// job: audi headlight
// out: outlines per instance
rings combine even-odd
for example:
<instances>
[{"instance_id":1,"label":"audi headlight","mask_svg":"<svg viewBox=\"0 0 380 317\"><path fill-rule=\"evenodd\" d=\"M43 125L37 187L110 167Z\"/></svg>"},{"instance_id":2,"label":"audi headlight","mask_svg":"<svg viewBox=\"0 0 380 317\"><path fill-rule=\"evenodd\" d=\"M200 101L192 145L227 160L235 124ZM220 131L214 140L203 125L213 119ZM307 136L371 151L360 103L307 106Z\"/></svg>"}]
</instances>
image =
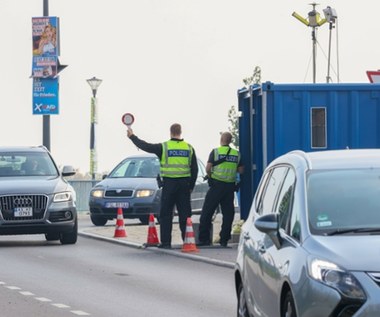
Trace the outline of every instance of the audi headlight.
<instances>
[{"instance_id":1,"label":"audi headlight","mask_svg":"<svg viewBox=\"0 0 380 317\"><path fill-rule=\"evenodd\" d=\"M364 291L358 280L350 273L343 269L339 267L335 264L330 262L314 258L309 260L308 268L310 277L337 290L345 296L351 298L357 299L361 299L361 300L366 298Z\"/></svg>"},{"instance_id":2,"label":"audi headlight","mask_svg":"<svg viewBox=\"0 0 380 317\"><path fill-rule=\"evenodd\" d=\"M68 201L72 200L72 193L70 192L60 192L62 193L58 193L54 195L53 201L56 202L61 202Z\"/></svg>"},{"instance_id":3,"label":"audi headlight","mask_svg":"<svg viewBox=\"0 0 380 317\"><path fill-rule=\"evenodd\" d=\"M154 192L154 190L137 190L136 193L136 197L138 197L139 198L152 196Z\"/></svg>"},{"instance_id":4,"label":"audi headlight","mask_svg":"<svg viewBox=\"0 0 380 317\"><path fill-rule=\"evenodd\" d=\"M97 198L102 198L104 193L104 190L100 189L95 189L97 190L93 190L91 193L91 196Z\"/></svg>"}]
</instances>

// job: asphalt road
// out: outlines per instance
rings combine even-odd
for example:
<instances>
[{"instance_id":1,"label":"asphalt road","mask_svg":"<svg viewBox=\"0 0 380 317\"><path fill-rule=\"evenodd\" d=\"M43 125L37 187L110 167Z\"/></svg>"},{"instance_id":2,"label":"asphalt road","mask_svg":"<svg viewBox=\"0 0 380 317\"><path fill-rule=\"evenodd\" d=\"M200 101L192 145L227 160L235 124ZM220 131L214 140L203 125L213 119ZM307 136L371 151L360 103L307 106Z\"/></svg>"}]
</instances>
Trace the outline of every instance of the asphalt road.
<instances>
[{"instance_id":1,"label":"asphalt road","mask_svg":"<svg viewBox=\"0 0 380 317\"><path fill-rule=\"evenodd\" d=\"M172 317L235 316L236 300L233 283L233 271L229 268L215 266L157 252L132 248L93 239L79 237L77 245L61 245L57 242L46 242L43 235L34 236L0 236L0 253L2 268L0 275L0 309L2 317L27 316L49 317L54 316L81 316L118 317L139 316Z\"/></svg>"}]
</instances>

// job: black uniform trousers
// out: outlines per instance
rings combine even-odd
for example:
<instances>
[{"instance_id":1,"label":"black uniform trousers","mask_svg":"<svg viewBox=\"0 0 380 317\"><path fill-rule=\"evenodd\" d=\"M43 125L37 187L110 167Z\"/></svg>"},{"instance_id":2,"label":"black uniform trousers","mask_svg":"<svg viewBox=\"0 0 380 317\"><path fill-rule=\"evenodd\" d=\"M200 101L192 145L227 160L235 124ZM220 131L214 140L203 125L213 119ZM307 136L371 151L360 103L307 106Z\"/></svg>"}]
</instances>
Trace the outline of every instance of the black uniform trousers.
<instances>
[{"instance_id":1,"label":"black uniform trousers","mask_svg":"<svg viewBox=\"0 0 380 317\"><path fill-rule=\"evenodd\" d=\"M213 243L210 240L210 233L213 214L220 203L223 218L220 234L220 243L226 244L231 237L231 231L235 213L234 204L234 199L235 183L228 183L216 180L211 180L211 185L206 195L205 201L201 213L198 238L200 243Z\"/></svg>"},{"instance_id":2,"label":"black uniform trousers","mask_svg":"<svg viewBox=\"0 0 380 317\"><path fill-rule=\"evenodd\" d=\"M186 232L186 226L187 218L191 217L190 190L190 178L163 178L163 184L161 200L160 221L160 230L161 244L167 246L171 245L172 233L172 227L174 206L178 207L177 208L179 220L179 224L182 235L182 239L184 240Z\"/></svg>"}]
</instances>

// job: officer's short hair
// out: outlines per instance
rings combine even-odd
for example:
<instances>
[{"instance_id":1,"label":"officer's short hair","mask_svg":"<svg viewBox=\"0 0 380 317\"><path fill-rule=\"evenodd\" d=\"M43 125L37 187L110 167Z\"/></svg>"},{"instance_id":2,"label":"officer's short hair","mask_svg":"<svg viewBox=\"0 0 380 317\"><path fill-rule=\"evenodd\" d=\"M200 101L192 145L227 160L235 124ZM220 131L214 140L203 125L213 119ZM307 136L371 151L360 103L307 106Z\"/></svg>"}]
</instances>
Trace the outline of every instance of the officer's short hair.
<instances>
[{"instance_id":1,"label":"officer's short hair","mask_svg":"<svg viewBox=\"0 0 380 317\"><path fill-rule=\"evenodd\" d=\"M181 135L182 133L181 125L177 123L175 123L171 125L170 129L170 133L173 135Z\"/></svg>"}]
</instances>

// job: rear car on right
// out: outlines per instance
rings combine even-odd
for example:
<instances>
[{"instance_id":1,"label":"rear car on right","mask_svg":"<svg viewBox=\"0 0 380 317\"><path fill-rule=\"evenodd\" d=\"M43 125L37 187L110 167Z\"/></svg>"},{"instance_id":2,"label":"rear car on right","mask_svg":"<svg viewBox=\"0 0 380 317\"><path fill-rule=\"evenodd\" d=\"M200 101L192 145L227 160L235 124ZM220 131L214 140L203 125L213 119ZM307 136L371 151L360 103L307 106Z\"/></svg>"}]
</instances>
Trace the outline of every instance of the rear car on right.
<instances>
[{"instance_id":1,"label":"rear car on right","mask_svg":"<svg viewBox=\"0 0 380 317\"><path fill-rule=\"evenodd\" d=\"M235 270L235 282L238 302L237 309L237 316L298 317L380 317L380 149L311 152L293 151L274 160L265 170L255 194L249 215L242 228Z\"/></svg>"}]
</instances>

